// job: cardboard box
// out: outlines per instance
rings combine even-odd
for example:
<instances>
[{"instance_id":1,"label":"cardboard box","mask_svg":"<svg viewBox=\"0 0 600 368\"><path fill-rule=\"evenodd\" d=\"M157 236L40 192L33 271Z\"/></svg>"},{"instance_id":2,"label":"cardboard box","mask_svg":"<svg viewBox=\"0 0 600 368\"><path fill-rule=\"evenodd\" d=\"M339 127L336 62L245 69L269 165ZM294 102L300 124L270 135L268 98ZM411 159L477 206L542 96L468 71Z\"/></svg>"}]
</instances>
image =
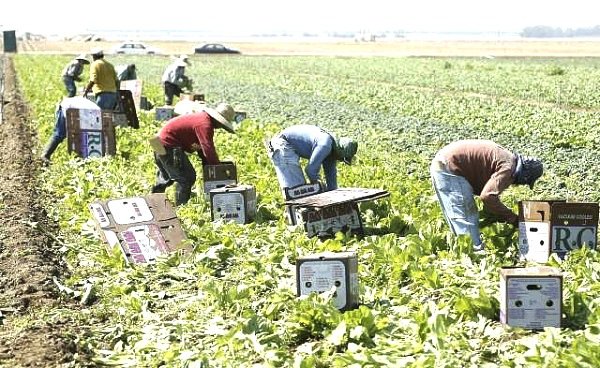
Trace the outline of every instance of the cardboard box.
<instances>
[{"instance_id":1,"label":"cardboard box","mask_svg":"<svg viewBox=\"0 0 600 368\"><path fill-rule=\"evenodd\" d=\"M96 223L98 230L107 246L107 251L111 252L114 247L118 246L127 262L136 264L151 263L155 261L158 256L180 250L184 252L190 252L192 248L184 243L186 237L179 221L171 204L166 198L165 193L158 193L140 197L135 197L93 202L88 206Z\"/></svg>"},{"instance_id":2,"label":"cardboard box","mask_svg":"<svg viewBox=\"0 0 600 368\"><path fill-rule=\"evenodd\" d=\"M335 234L335 232L349 230L354 233L363 234L363 228L358 205L359 202L367 201L389 196L389 192L378 189L352 188L340 188L338 189L324 192L296 199L286 200L286 206L295 206L294 210L295 224L303 226L304 229L309 237L316 236L327 236Z\"/></svg>"},{"instance_id":3,"label":"cardboard box","mask_svg":"<svg viewBox=\"0 0 600 368\"><path fill-rule=\"evenodd\" d=\"M358 206L356 202L348 202L333 204L328 206L317 208L298 207L294 209L295 220L295 224L300 225L304 228L308 237L318 236L321 237L331 236L340 231L350 231L355 234L363 234L363 226Z\"/></svg>"},{"instance_id":4,"label":"cardboard box","mask_svg":"<svg viewBox=\"0 0 600 368\"><path fill-rule=\"evenodd\" d=\"M320 183L315 183L313 184L303 184L290 188L284 188L285 200L292 200L305 197L316 194L320 193L324 190ZM298 208L298 206L290 205L285 205L285 214L287 223L291 225L297 225L296 218L296 211Z\"/></svg>"},{"instance_id":5,"label":"cardboard box","mask_svg":"<svg viewBox=\"0 0 600 368\"><path fill-rule=\"evenodd\" d=\"M599 207L597 203L584 203L568 202L560 200L552 201L519 201L519 251L521 258L530 261L541 263L547 262L551 253L556 253L560 258L564 258L567 253L582 246L586 246L592 249L596 249Z\"/></svg>"},{"instance_id":6,"label":"cardboard box","mask_svg":"<svg viewBox=\"0 0 600 368\"><path fill-rule=\"evenodd\" d=\"M155 119L158 121L164 121L173 118L174 114L174 107L170 106L161 106L159 107L155 107Z\"/></svg>"},{"instance_id":7,"label":"cardboard box","mask_svg":"<svg viewBox=\"0 0 600 368\"><path fill-rule=\"evenodd\" d=\"M137 111L140 111L142 107L142 93L143 81L139 79L134 80L129 80L121 81L119 89L122 90L127 90L131 92L133 102Z\"/></svg>"},{"instance_id":8,"label":"cardboard box","mask_svg":"<svg viewBox=\"0 0 600 368\"><path fill-rule=\"evenodd\" d=\"M115 125L131 127L136 129L139 128L139 122L137 114L137 110L132 97L131 91L127 90L118 90L118 103L117 107L114 112L114 119Z\"/></svg>"},{"instance_id":9,"label":"cardboard box","mask_svg":"<svg viewBox=\"0 0 600 368\"><path fill-rule=\"evenodd\" d=\"M113 115L112 111L95 109L82 109L68 108L66 114L67 149L69 153L74 152L82 158L93 157L101 157L107 155L114 155L116 151L115 129L113 123Z\"/></svg>"},{"instance_id":10,"label":"cardboard box","mask_svg":"<svg viewBox=\"0 0 600 368\"><path fill-rule=\"evenodd\" d=\"M248 185L236 185L218 188L210 190L211 215L213 221L218 220L227 220L234 221L240 224L245 224L253 222L256 217L257 208L256 193L254 186Z\"/></svg>"},{"instance_id":11,"label":"cardboard box","mask_svg":"<svg viewBox=\"0 0 600 368\"><path fill-rule=\"evenodd\" d=\"M215 165L203 165L203 175L204 187L203 185L205 196L207 197L211 190L231 185L237 184L237 171L235 163L230 161L223 161Z\"/></svg>"},{"instance_id":12,"label":"cardboard box","mask_svg":"<svg viewBox=\"0 0 600 368\"><path fill-rule=\"evenodd\" d=\"M513 327L518 327L534 329L542 329L546 327L560 327L562 314L562 274L558 268L542 267L514 268L501 268L500 273L500 322Z\"/></svg>"},{"instance_id":13,"label":"cardboard box","mask_svg":"<svg viewBox=\"0 0 600 368\"><path fill-rule=\"evenodd\" d=\"M180 100L200 101L204 102L205 100L205 94L195 93L182 94L184 93L180 94Z\"/></svg>"},{"instance_id":14,"label":"cardboard box","mask_svg":"<svg viewBox=\"0 0 600 368\"><path fill-rule=\"evenodd\" d=\"M358 261L355 252L340 252L336 253L328 252L315 254L299 257L296 262L296 272L297 296L307 295L313 292L321 293L328 291L334 286L336 289L332 302L335 307L341 310L348 310L356 308L359 302Z\"/></svg>"}]
</instances>

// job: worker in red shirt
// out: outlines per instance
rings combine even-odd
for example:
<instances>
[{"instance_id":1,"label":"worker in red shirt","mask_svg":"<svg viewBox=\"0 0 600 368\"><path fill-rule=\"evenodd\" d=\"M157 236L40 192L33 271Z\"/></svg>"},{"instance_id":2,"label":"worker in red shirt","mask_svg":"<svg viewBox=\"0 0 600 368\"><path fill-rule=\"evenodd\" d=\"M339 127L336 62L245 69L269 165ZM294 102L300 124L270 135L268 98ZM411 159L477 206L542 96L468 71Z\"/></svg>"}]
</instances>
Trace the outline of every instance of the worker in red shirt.
<instances>
[{"instance_id":1,"label":"worker in red shirt","mask_svg":"<svg viewBox=\"0 0 600 368\"><path fill-rule=\"evenodd\" d=\"M198 108L171 119L160 130L157 137L151 141L155 154L155 162L158 168L156 184L152 187L152 193L163 193L171 184L176 183L176 205L186 204L190 197L192 187L196 180L196 172L186 154L196 152L201 159L203 164L219 164L219 159L213 141L214 129L222 128L234 134L232 123L235 113L232 107L224 102L213 108L206 107L202 104L198 104Z\"/></svg>"}]
</instances>

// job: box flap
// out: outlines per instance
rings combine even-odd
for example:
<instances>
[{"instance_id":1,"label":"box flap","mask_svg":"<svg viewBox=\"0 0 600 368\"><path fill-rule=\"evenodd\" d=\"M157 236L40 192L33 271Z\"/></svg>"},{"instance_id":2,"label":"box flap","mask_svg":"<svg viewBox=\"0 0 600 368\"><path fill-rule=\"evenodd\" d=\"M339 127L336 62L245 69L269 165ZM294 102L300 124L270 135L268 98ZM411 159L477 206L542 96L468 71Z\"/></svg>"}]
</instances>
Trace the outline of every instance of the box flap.
<instances>
[{"instance_id":1,"label":"box flap","mask_svg":"<svg viewBox=\"0 0 600 368\"><path fill-rule=\"evenodd\" d=\"M355 188L340 188L335 190L325 192L306 197L286 201L285 205L294 205L304 207L309 207L320 208L336 204L340 204L348 202L360 202L373 200L389 196L389 192L385 190L379 189Z\"/></svg>"}]
</instances>

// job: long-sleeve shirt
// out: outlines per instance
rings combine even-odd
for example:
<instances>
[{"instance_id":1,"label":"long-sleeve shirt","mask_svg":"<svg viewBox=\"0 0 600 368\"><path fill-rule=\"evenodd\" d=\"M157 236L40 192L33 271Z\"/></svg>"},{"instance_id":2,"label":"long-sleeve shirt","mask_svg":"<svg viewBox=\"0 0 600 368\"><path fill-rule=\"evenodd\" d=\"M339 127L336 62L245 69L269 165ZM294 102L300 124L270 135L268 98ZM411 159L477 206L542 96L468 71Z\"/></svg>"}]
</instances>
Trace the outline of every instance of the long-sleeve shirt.
<instances>
[{"instance_id":1,"label":"long-sleeve shirt","mask_svg":"<svg viewBox=\"0 0 600 368\"><path fill-rule=\"evenodd\" d=\"M102 58L101 58L94 61L90 66L90 82L93 82L92 92L96 95L102 92L117 92L118 82L116 72L113 65Z\"/></svg>"},{"instance_id":2,"label":"long-sleeve shirt","mask_svg":"<svg viewBox=\"0 0 600 368\"><path fill-rule=\"evenodd\" d=\"M181 66L176 62L174 62L167 66L162 76L162 82L167 82L178 85L178 86L182 87L185 83L184 72L185 74L185 67Z\"/></svg>"},{"instance_id":3,"label":"long-sleeve shirt","mask_svg":"<svg viewBox=\"0 0 600 368\"><path fill-rule=\"evenodd\" d=\"M138 79L137 78L137 74L135 70L136 69L129 68L128 65L120 65L116 67L117 77L119 81L132 80Z\"/></svg>"},{"instance_id":4,"label":"long-sleeve shirt","mask_svg":"<svg viewBox=\"0 0 600 368\"><path fill-rule=\"evenodd\" d=\"M76 79L80 76L83 71L83 67L81 63L76 59L74 59L63 69L62 76L65 77L69 77L75 79Z\"/></svg>"},{"instance_id":5,"label":"long-sleeve shirt","mask_svg":"<svg viewBox=\"0 0 600 368\"><path fill-rule=\"evenodd\" d=\"M219 160L213 140L214 136L214 129L210 117L206 112L202 112L192 113L178 116L169 120L159 133L159 137L165 148L172 148L179 147L188 153L199 152L205 159L207 164L218 164Z\"/></svg>"},{"instance_id":6,"label":"long-sleeve shirt","mask_svg":"<svg viewBox=\"0 0 600 368\"><path fill-rule=\"evenodd\" d=\"M449 170L454 174L464 177L472 186L474 194L479 196L487 211L502 217L508 222L512 223L516 221L517 215L500 201L499 195L514 182L514 177L517 161L516 155L494 142L487 140L460 140L449 144L440 150L436 156L444 160Z\"/></svg>"},{"instance_id":7,"label":"long-sleeve shirt","mask_svg":"<svg viewBox=\"0 0 600 368\"><path fill-rule=\"evenodd\" d=\"M326 183L326 190L330 190L337 189L337 174L336 161L333 153L334 141L331 135L319 127L312 125L294 125L283 130L279 135L283 138L293 147L295 151L300 157L308 159L308 163L304 171L311 182L319 180L319 173L322 165Z\"/></svg>"}]
</instances>

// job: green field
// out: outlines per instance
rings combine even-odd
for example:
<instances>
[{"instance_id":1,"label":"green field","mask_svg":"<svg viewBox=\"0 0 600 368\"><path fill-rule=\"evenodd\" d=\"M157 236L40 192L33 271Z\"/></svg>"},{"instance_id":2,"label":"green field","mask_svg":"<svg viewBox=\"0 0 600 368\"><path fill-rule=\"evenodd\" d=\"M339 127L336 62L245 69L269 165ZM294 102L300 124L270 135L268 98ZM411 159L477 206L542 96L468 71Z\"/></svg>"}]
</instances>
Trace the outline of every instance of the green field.
<instances>
[{"instance_id":1,"label":"green field","mask_svg":"<svg viewBox=\"0 0 600 368\"><path fill-rule=\"evenodd\" d=\"M195 252L189 256L173 255L147 267L126 266L117 253L108 255L96 233L87 205L96 200L149 194L155 176L151 150L145 141L162 126L151 113L140 112L140 129L117 128L117 156L86 160L67 155L64 143L53 157L53 164L41 174L42 187L55 199L47 204L47 212L60 224L59 238L72 275L59 278L65 300L79 300L91 284L92 295L81 306L49 309L34 317L41 320L67 320L80 327L70 332L79 345L78 363L139 367L435 367L600 367L600 258L595 250L577 250L564 261L553 259L548 263L564 271L563 328L534 331L505 327L499 323L499 267L518 265L517 234L512 226L494 222L481 230L489 250L486 256L473 255L468 239L454 239L445 223L429 181L429 163L438 148L456 139L489 138L514 151L543 158L546 170L535 189L510 188L501 199L515 210L520 199L558 199L599 202L600 196L596 170L600 167L600 59L343 58L323 57L194 57L187 73L212 106L225 100L249 115L237 128L237 136L218 131L215 136L219 158L236 161L240 183L255 185L258 195L258 219L252 224L211 223L210 207L203 199L201 180L197 182L192 200L176 210ZM286 226L276 176L261 142L283 127L298 123L312 123L359 140L359 149L355 166L339 166L339 186L387 189L391 197L360 205L367 234L360 238L341 233L326 241L306 237L301 229ZM359 258L361 307L343 314L321 297L296 298L295 265L296 257L317 252L355 250ZM64 93L59 75L69 56L14 56L21 88L31 109L32 124L39 132L38 152L52 132L54 109ZM169 60L162 57L106 57L115 64L135 62L147 98L159 106L163 101L160 77ZM24 315L17 324L30 325L37 323ZM200 161L192 160L201 173Z\"/></svg>"}]
</instances>

